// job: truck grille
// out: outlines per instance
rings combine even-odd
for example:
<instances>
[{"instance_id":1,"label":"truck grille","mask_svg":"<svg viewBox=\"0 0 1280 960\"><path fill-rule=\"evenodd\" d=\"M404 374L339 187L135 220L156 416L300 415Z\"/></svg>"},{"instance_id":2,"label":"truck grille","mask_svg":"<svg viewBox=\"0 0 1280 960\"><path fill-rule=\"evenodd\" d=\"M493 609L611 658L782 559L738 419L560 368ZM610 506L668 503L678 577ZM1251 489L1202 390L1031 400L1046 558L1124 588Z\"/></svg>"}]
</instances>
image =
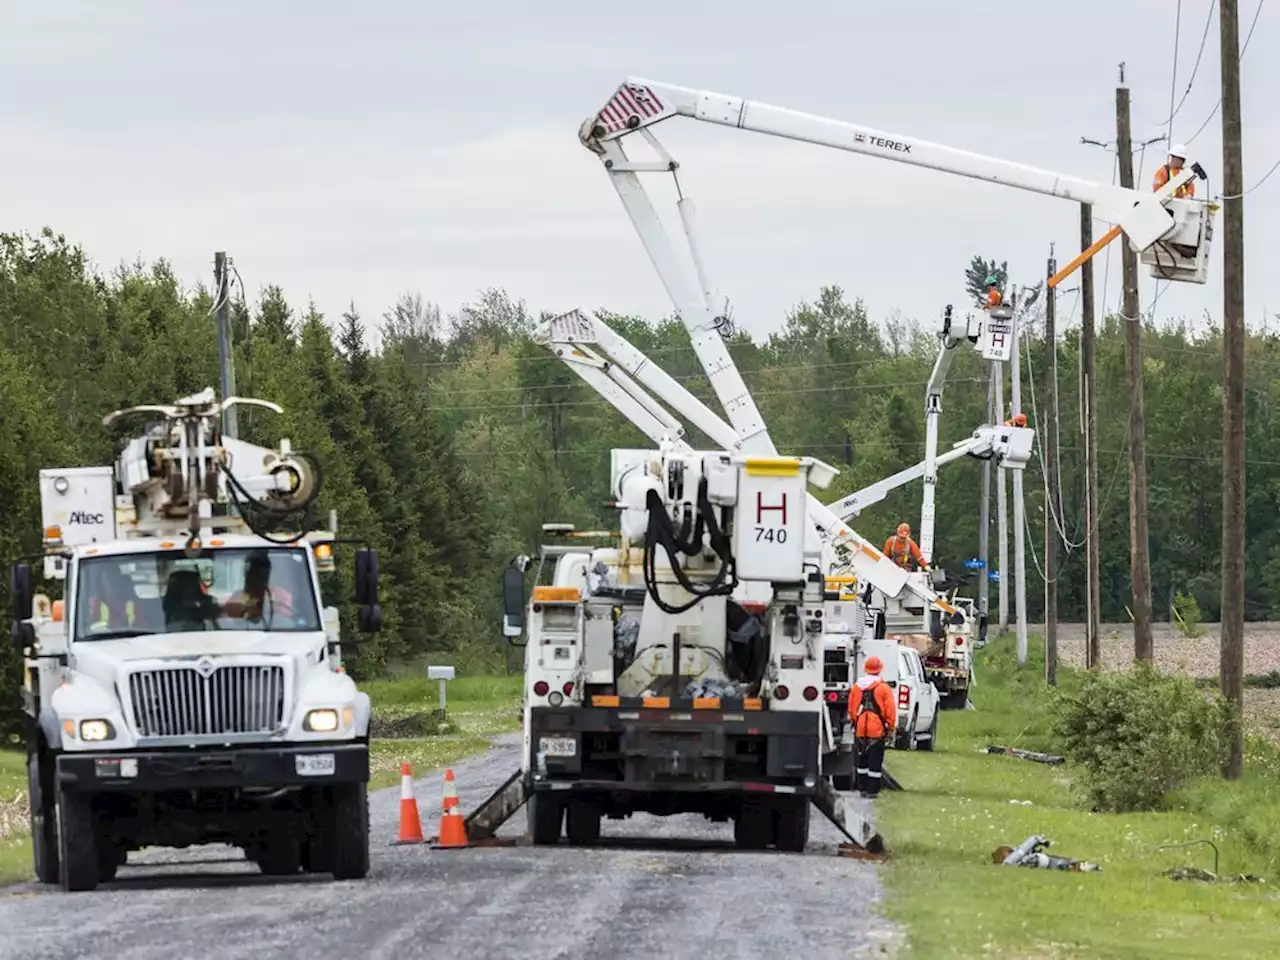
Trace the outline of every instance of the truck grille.
<instances>
[{"instance_id":1,"label":"truck grille","mask_svg":"<svg viewBox=\"0 0 1280 960\"><path fill-rule=\"evenodd\" d=\"M141 737L171 737L266 733L272 732L283 724L285 709L285 673L282 665L221 666L204 676L194 667L182 666L140 671L129 676L129 690L135 726Z\"/></svg>"}]
</instances>

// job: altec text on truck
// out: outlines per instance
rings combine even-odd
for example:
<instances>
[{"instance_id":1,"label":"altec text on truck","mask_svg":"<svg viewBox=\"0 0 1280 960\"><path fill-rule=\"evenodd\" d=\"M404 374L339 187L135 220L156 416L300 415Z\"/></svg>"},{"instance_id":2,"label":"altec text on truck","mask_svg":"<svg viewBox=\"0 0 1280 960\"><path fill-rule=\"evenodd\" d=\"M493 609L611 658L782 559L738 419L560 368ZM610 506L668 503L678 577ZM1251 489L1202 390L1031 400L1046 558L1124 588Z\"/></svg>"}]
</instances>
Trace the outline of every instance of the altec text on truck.
<instances>
[{"instance_id":1,"label":"altec text on truck","mask_svg":"<svg viewBox=\"0 0 1280 960\"><path fill-rule=\"evenodd\" d=\"M81 891L111 879L132 849L220 842L240 846L265 874L322 872L339 879L364 877L368 869L369 699L342 670L339 610L321 603L320 577L334 571L337 539L332 531L285 534L267 529L312 503L319 491L319 471L284 442L274 451L222 436L217 423L223 407L248 402L280 411L273 403L233 398L219 403L210 389L169 406L150 405L112 413L108 425L128 413L152 413L151 426L127 443L113 468L50 469L40 472L45 526L44 579L64 585L60 601L35 592L35 575L26 561L12 567L12 642L23 656L33 854L38 880ZM363 548L355 554L357 619L362 632L380 629L377 555Z\"/></svg>"}]
</instances>

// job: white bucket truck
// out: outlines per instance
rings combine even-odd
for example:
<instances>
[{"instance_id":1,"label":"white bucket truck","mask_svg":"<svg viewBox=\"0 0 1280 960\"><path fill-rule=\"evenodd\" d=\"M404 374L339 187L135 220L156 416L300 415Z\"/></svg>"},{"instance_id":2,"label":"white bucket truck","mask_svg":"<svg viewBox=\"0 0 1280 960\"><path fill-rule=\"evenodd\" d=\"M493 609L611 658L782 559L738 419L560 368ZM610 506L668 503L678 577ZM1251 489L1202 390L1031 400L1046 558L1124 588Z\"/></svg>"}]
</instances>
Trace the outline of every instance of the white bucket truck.
<instances>
[{"instance_id":1,"label":"white bucket truck","mask_svg":"<svg viewBox=\"0 0 1280 960\"><path fill-rule=\"evenodd\" d=\"M168 406L144 406L113 412L104 424L134 412L153 415L146 432L128 441L115 467L41 470L45 530L44 579L63 584L60 601L37 593L31 564L12 566L12 642L23 656L30 804L35 873L40 881L86 891L112 879L130 852L151 845L180 847L215 842L240 846L265 874L328 873L339 879L364 877L368 869L369 699L342 669L338 609L321 603L320 576L334 570L334 532L269 533L271 523L314 503L321 477L313 462L292 453L286 440L274 451L221 435L220 412L235 403L252 403L281 412L274 404L242 398L218 399L208 390ZM376 552L362 548L356 556L358 620L362 632L381 627Z\"/></svg>"}]
</instances>

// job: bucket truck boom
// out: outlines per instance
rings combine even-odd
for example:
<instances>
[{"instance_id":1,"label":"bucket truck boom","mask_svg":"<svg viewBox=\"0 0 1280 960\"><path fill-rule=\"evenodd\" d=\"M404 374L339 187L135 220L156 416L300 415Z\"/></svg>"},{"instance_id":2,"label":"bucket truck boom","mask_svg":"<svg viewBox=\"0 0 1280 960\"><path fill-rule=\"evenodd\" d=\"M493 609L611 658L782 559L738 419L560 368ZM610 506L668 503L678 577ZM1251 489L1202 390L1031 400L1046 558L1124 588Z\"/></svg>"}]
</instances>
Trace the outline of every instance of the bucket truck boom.
<instances>
[{"instance_id":1,"label":"bucket truck boom","mask_svg":"<svg viewBox=\"0 0 1280 960\"><path fill-rule=\"evenodd\" d=\"M600 374L620 390L601 391L606 399L620 391L635 403L614 404L627 417L623 406L644 408L656 402L635 400L635 378L661 396L727 452L741 452L752 446L768 457L777 453L758 413L745 412L747 403L754 412L755 406L722 342L716 343L724 352L725 364L717 368L727 381L735 377L742 390L736 395L744 401L732 407L724 403L731 417L737 412L742 428L728 425L631 344L593 315L580 309L548 321L535 335L535 340L557 354L588 383L600 382ZM806 509L829 546L828 576L855 576L892 598L907 589L919 600L951 617L958 614L958 609L921 582L909 580L908 573L854 531L835 511L808 493ZM652 431L658 418L647 413L632 423L646 422ZM614 363L607 361L598 350L606 354Z\"/></svg>"},{"instance_id":2,"label":"bucket truck boom","mask_svg":"<svg viewBox=\"0 0 1280 960\"><path fill-rule=\"evenodd\" d=\"M678 116L867 155L1094 206L1103 218L1115 224L1106 242L1123 232L1153 276L1164 280L1206 283L1215 203L1174 196L1180 186L1205 173L1198 163L1189 164L1158 191L1146 193L1083 179L883 131L706 90L700 90L631 77L622 83L598 114L582 123L579 140L602 159L678 309L703 313L698 307L714 310L700 255L694 251L695 268L706 300L697 296L689 281L674 281L674 265L668 253L659 249L665 239L660 223L650 222L652 210L636 175L641 172L669 172L675 175L678 166L648 128L663 120ZM631 161L622 147L622 140L636 131L652 145L661 160L645 162ZM692 205L681 195L681 217L693 245L695 230ZM1105 245L1102 240L1071 263L1073 270ZM1050 283L1065 278L1066 270Z\"/></svg>"}]
</instances>

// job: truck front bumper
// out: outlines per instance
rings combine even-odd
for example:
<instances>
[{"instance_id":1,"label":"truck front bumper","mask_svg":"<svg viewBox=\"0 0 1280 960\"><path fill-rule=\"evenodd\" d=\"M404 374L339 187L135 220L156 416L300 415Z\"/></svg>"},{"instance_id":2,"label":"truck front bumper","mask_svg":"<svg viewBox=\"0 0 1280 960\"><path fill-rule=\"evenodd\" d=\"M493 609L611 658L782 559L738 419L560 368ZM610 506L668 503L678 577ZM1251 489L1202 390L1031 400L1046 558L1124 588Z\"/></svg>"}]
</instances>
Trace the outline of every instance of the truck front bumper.
<instances>
[{"instance_id":1,"label":"truck front bumper","mask_svg":"<svg viewBox=\"0 0 1280 960\"><path fill-rule=\"evenodd\" d=\"M62 785L73 790L137 792L253 787L323 786L327 784L369 782L369 756L367 743L344 742L250 748L190 749L96 753L64 753L57 755L57 781Z\"/></svg>"}]
</instances>

